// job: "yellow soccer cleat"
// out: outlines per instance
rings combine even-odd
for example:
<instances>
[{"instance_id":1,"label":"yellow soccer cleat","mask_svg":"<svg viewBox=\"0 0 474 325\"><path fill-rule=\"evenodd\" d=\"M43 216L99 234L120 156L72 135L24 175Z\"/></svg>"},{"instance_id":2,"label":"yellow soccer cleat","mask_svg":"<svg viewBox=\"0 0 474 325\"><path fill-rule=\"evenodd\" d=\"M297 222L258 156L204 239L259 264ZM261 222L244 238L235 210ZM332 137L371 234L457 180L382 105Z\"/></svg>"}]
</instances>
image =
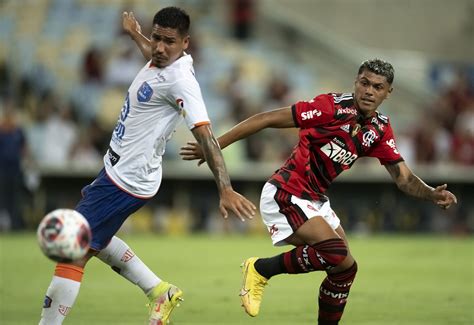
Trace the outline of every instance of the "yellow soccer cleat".
<instances>
[{"instance_id":1,"label":"yellow soccer cleat","mask_svg":"<svg viewBox=\"0 0 474 325\"><path fill-rule=\"evenodd\" d=\"M258 258L256 257L251 257L243 262L242 266L243 281L242 288L240 294L242 304L247 314L253 317L258 315L265 285L268 283L266 278L259 274L256 270L254 266L255 263Z\"/></svg>"},{"instance_id":2,"label":"yellow soccer cleat","mask_svg":"<svg viewBox=\"0 0 474 325\"><path fill-rule=\"evenodd\" d=\"M151 302L148 305L150 314L149 321L149 325L163 325L168 324L171 313L176 306L180 306L179 305L182 300L183 293L180 289L173 285L167 282L162 281L158 286L156 286L148 296Z\"/></svg>"}]
</instances>

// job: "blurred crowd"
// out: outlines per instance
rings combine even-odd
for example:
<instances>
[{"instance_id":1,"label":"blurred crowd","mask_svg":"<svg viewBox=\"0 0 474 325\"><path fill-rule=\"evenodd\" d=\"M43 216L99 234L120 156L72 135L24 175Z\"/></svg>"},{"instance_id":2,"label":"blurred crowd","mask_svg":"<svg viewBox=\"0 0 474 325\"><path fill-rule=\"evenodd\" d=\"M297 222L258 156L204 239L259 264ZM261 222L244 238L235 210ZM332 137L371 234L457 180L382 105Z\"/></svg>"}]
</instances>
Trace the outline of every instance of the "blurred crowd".
<instances>
[{"instance_id":1,"label":"blurred crowd","mask_svg":"<svg viewBox=\"0 0 474 325\"><path fill-rule=\"evenodd\" d=\"M25 157L30 166L63 168L67 167L92 168L99 166L107 147L116 116L121 107L122 96L131 80L144 62L129 46L120 56L104 60L104 54L94 47L85 52L81 71L83 83L78 86L78 91L68 96L57 94L54 89L40 90L28 77L18 78L4 62L0 67L1 106L0 115L0 162L2 166L11 163L19 164ZM420 107L421 118L412 129L402 131L403 148L415 163L426 164L451 163L474 166L474 88L462 71L453 78L452 83L435 93L434 99L424 107ZM227 99L228 111L221 120L228 127L259 111L291 105L297 100L292 94L293 86L282 76L274 75L264 87L264 94L260 103L248 102L243 85L247 82L238 64L220 88L221 96ZM282 160L289 154L296 139L292 130L279 130L275 132L247 138L243 150L243 156L238 159L256 162ZM97 108L90 104L92 96L86 89L101 90L111 95L106 102L113 107ZM18 148L12 149L13 143L11 139L17 138L20 133L22 140L17 143ZM214 120L214 125L218 127L221 121ZM175 154L167 159L179 159ZM178 151L174 147L171 152Z\"/></svg>"},{"instance_id":2,"label":"blurred crowd","mask_svg":"<svg viewBox=\"0 0 474 325\"><path fill-rule=\"evenodd\" d=\"M452 74L449 83L435 92L434 100L424 107L422 113L418 128L413 131L412 138L414 142L415 154L415 162L423 164L434 164L450 162L461 165L474 166L474 86L473 81L474 77L469 75L466 70L455 70Z\"/></svg>"}]
</instances>

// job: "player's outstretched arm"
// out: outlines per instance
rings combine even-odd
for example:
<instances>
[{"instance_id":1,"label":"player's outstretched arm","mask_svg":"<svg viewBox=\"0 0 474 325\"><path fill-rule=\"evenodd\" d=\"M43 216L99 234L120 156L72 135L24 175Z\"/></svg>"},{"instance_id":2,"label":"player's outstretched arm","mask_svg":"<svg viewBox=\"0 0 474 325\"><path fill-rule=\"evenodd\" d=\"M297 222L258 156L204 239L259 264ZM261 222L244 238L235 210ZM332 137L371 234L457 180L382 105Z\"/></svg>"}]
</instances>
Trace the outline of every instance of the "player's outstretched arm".
<instances>
[{"instance_id":1,"label":"player's outstretched arm","mask_svg":"<svg viewBox=\"0 0 474 325\"><path fill-rule=\"evenodd\" d=\"M265 128L284 128L295 127L291 109L290 107L286 107L256 114L239 123L217 139L222 149L237 141L247 137ZM194 142L188 142L185 146L181 147L180 154L183 160L195 160L199 159L198 165L201 165L206 159L198 143Z\"/></svg>"},{"instance_id":2,"label":"player's outstretched arm","mask_svg":"<svg viewBox=\"0 0 474 325\"><path fill-rule=\"evenodd\" d=\"M434 188L426 184L409 169L405 162L400 162L393 165L387 165L386 168L397 185L399 189L408 194L415 197L432 201L440 207L447 210L452 204L457 204L457 199L455 195L446 189L448 184L441 185Z\"/></svg>"},{"instance_id":3,"label":"player's outstretched arm","mask_svg":"<svg viewBox=\"0 0 474 325\"><path fill-rule=\"evenodd\" d=\"M252 219L255 213L256 206L243 196L233 190L221 151L218 143L214 136L210 125L200 125L191 131L202 149L202 153L207 162L209 167L213 173L217 185L220 198L220 211L223 217L227 219L228 215L227 209L230 209L241 221L245 221L245 218Z\"/></svg>"},{"instance_id":4,"label":"player's outstretched arm","mask_svg":"<svg viewBox=\"0 0 474 325\"><path fill-rule=\"evenodd\" d=\"M133 12L122 12L122 25L125 32L130 35L130 36L136 43L145 59L150 60L151 58L151 49L150 40L144 36L141 32L141 27L134 15Z\"/></svg>"}]
</instances>

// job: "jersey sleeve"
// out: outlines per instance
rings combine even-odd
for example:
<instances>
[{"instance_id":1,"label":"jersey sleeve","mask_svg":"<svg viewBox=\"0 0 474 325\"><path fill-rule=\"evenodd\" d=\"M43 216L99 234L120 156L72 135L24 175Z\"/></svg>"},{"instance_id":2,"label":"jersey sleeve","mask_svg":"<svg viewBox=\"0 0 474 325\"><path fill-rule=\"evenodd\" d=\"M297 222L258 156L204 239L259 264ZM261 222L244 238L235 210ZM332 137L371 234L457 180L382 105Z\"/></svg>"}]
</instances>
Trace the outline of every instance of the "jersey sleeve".
<instances>
[{"instance_id":1,"label":"jersey sleeve","mask_svg":"<svg viewBox=\"0 0 474 325\"><path fill-rule=\"evenodd\" d=\"M171 87L168 95L170 101L176 105L176 109L182 112L188 128L191 130L199 125L210 124L210 120L204 102L199 84L196 80L186 79L180 79Z\"/></svg>"},{"instance_id":2,"label":"jersey sleeve","mask_svg":"<svg viewBox=\"0 0 474 325\"><path fill-rule=\"evenodd\" d=\"M372 157L378 158L382 165L395 164L399 162L404 160L398 150L395 141L393 131L390 125L387 125L387 128L380 142L373 149L369 156Z\"/></svg>"},{"instance_id":3,"label":"jersey sleeve","mask_svg":"<svg viewBox=\"0 0 474 325\"><path fill-rule=\"evenodd\" d=\"M320 95L309 101L302 101L295 103L292 107L292 112L294 121L296 126L302 128L306 128L323 125L333 120L335 111L333 97L329 95Z\"/></svg>"}]
</instances>

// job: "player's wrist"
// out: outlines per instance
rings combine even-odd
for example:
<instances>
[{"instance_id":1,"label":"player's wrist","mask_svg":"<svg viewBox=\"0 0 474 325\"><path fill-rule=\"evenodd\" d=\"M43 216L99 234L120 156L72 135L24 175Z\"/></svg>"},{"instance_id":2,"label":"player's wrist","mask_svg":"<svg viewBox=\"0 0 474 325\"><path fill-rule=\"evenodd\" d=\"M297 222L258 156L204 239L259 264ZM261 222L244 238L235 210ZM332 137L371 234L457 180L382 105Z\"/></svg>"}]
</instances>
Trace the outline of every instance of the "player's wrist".
<instances>
[{"instance_id":1,"label":"player's wrist","mask_svg":"<svg viewBox=\"0 0 474 325\"><path fill-rule=\"evenodd\" d=\"M225 186L220 189L219 190L219 196L222 197L227 195L233 192L234 192L233 187L230 185L226 185L228 186Z\"/></svg>"}]
</instances>

